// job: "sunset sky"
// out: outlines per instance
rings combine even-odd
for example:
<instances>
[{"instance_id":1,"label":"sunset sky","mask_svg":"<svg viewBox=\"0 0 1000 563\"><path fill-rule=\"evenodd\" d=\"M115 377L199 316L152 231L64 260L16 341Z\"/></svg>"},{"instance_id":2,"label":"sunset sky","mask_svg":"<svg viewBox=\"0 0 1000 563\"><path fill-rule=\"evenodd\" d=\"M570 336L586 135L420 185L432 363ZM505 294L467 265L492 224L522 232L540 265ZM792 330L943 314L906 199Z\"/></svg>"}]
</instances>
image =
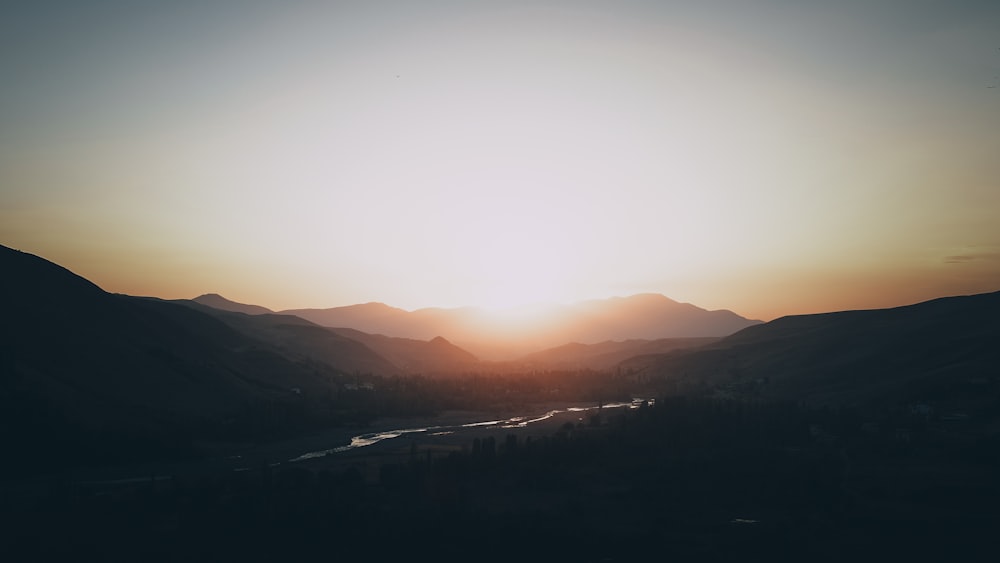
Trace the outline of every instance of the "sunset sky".
<instances>
[{"instance_id":1,"label":"sunset sky","mask_svg":"<svg viewBox=\"0 0 1000 563\"><path fill-rule=\"evenodd\" d=\"M46 257L114 292L184 299L209 292L278 309L379 301L403 308L557 302L648 292L766 320L786 314L900 305L940 296L1000 290L1000 2L987 1L559 1L182 1L8 1L0 11L0 243Z\"/></svg>"}]
</instances>

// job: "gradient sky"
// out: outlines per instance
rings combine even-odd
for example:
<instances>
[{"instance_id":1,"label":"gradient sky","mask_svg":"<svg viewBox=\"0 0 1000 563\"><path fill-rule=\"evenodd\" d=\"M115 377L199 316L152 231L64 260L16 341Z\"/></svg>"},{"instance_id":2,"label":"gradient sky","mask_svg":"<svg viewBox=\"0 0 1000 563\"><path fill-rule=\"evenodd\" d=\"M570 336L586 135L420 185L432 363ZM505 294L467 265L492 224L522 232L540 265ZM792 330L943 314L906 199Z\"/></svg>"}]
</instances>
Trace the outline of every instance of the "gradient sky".
<instances>
[{"instance_id":1,"label":"gradient sky","mask_svg":"<svg viewBox=\"0 0 1000 563\"><path fill-rule=\"evenodd\" d=\"M0 15L0 243L52 259L111 291L176 299L211 292L277 309L380 301L405 308L575 300L648 292L766 320L785 314L900 305L933 297L1000 290L1000 86L1000 2L990 1L439 1L52 1L5 2Z\"/></svg>"}]
</instances>

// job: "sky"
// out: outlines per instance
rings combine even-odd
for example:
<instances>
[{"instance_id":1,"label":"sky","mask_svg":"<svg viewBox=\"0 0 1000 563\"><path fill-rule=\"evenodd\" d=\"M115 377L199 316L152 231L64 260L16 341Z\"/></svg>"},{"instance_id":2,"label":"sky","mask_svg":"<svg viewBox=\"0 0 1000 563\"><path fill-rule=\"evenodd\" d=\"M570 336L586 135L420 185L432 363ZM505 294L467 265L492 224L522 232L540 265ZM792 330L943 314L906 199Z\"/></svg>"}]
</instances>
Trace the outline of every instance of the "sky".
<instances>
[{"instance_id":1,"label":"sky","mask_svg":"<svg viewBox=\"0 0 1000 563\"><path fill-rule=\"evenodd\" d=\"M0 243L51 259L113 292L183 299L210 292L276 309L335 306L377 301L404 308L560 303L645 292L766 320L789 314L895 306L937 297L1000 290L1000 3L993 1L616 1L522 0L212 1L38 0L3 3L0 27Z\"/></svg>"}]
</instances>

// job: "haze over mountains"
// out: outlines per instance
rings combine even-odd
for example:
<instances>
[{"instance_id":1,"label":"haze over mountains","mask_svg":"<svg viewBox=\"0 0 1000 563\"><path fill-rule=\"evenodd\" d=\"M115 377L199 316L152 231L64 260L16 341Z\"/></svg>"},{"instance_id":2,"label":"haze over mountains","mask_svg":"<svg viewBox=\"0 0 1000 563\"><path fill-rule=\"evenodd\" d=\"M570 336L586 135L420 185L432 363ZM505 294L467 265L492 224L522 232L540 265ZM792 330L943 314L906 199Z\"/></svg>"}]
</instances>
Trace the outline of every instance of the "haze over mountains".
<instances>
[{"instance_id":1,"label":"haze over mountains","mask_svg":"<svg viewBox=\"0 0 1000 563\"><path fill-rule=\"evenodd\" d=\"M217 309L200 304L205 300L199 299L190 301L182 300L176 302L195 307L217 318L249 336L273 343L291 353L323 362L345 373L370 373L379 375L456 373L477 368L479 359L440 336L428 341L370 334L348 328L336 328L323 327L294 315L273 313L249 314L231 310ZM216 303L239 310L248 307L235 303L229 304Z\"/></svg>"},{"instance_id":2,"label":"haze over mountains","mask_svg":"<svg viewBox=\"0 0 1000 563\"><path fill-rule=\"evenodd\" d=\"M0 307L5 315L0 341L0 439L22 454L45 459L63 447L83 455L104 443L129 443L114 450L132 455L164 435L171 444L192 432L224 435L233 421L246 431L262 432L271 427L308 428L311 420L340 421L351 418L353 399L343 392L366 377L445 373L452 377L522 366L521 378L537 369L605 369L629 378L648 392L775 400L834 406L933 404L938 408L992 420L997 398L1000 357L1000 292L942 299L899 308L785 317L763 324L737 319L729 312L708 312L658 296L644 295L566 307L560 323L576 317L584 325L571 334L600 338L613 329L655 330L655 312L676 311L697 318L752 325L727 336L644 339L563 344L507 363L485 362L440 335L428 340L373 334L350 328L329 328L289 314L268 313L213 297L176 301L111 294L64 268L33 255L0 246ZM405 314L380 304L345 308L355 322L410 321L413 330L428 318L460 320L470 311L434 310ZM370 311L384 313L376 320L361 314ZM226 311L204 305L205 301L237 311ZM698 330L719 326L705 320ZM347 319L337 310L328 318Z\"/></svg>"},{"instance_id":3,"label":"haze over mountains","mask_svg":"<svg viewBox=\"0 0 1000 563\"><path fill-rule=\"evenodd\" d=\"M263 307L232 302L214 293L176 302L108 294L90 282L39 257L2 247L4 269L5 361L45 376L59 372L97 371L111 375L134 371L143 375L172 373L180 379L191 369L243 373L242 387L259 371L260 360L246 360L247 355L263 355L288 364L287 373L299 373L310 362L341 373L367 372L384 374L472 370L484 357L459 344L463 340L495 352L484 340L495 334L509 350L530 339L535 351L517 360L538 365L608 368L635 356L627 365L662 373L681 371L711 378L726 373L780 380L787 373L816 373L830 378L843 372L907 366L908 370L986 369L996 357L990 338L997 336L997 293L946 299L894 309L786 317L762 324L725 311L708 311L652 294L592 301L549 308L550 319L540 315L520 331L479 309L426 309L410 312L375 303L328 309L312 309L275 313ZM964 354L963 360L945 360L953 354ZM308 385L290 380L284 387ZM701 347L691 355L680 350ZM238 370L230 362L249 365Z\"/></svg>"},{"instance_id":4,"label":"haze over mountains","mask_svg":"<svg viewBox=\"0 0 1000 563\"><path fill-rule=\"evenodd\" d=\"M181 300L174 303L194 308L219 320L247 337L271 344L288 356L306 361L319 361L342 373L365 373L388 374L401 373L401 367L396 365L358 340L343 336L334 331L295 316L270 313L252 315L208 307L192 301Z\"/></svg>"},{"instance_id":5,"label":"haze over mountains","mask_svg":"<svg viewBox=\"0 0 1000 563\"><path fill-rule=\"evenodd\" d=\"M609 341L699 337L721 337L761 322L744 318L728 310L707 311L688 303L680 303L658 294L640 294L631 296L586 301L570 305L553 305L522 307L500 313L472 307L450 309L432 308L407 311L379 303L371 303L324 309L301 309L281 311L281 314L295 315L323 326L353 329L367 333L424 340L442 336L484 360L508 360L568 343L594 344ZM209 294L193 299L206 305L251 314L267 312L264 308L225 300L217 295Z\"/></svg>"}]
</instances>

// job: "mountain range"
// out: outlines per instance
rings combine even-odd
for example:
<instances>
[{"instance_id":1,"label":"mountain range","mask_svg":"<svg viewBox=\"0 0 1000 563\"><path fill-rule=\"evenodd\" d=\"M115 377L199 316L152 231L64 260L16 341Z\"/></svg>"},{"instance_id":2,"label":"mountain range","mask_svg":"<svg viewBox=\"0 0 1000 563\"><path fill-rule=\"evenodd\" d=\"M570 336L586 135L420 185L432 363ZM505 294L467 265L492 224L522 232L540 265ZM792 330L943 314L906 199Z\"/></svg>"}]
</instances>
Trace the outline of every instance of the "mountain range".
<instances>
[{"instance_id":1,"label":"mountain range","mask_svg":"<svg viewBox=\"0 0 1000 563\"><path fill-rule=\"evenodd\" d=\"M443 336L481 359L494 360L510 360L568 343L591 344L612 341L700 337L721 337L761 322L744 318L728 310L709 311L688 303L680 303L659 294L640 294L631 296L581 302L569 305L529 306L499 313L471 307L449 309L431 308L408 311L380 303L370 303L323 309L282 310L280 314L293 315L326 327L349 328L366 333L422 340ZM262 307L233 302L209 293L193 300L212 307L251 314L269 312Z\"/></svg>"},{"instance_id":2,"label":"mountain range","mask_svg":"<svg viewBox=\"0 0 1000 563\"><path fill-rule=\"evenodd\" d=\"M382 375L426 373L430 374L457 373L477 368L479 361L476 357L439 336L426 341L422 340L365 333L351 328L335 328L323 327L294 315L279 313L267 313L249 314L238 311L252 310L256 307L232 302L222 298L206 300L201 296L193 300L180 300L176 302L204 311L246 335L272 343L289 353L299 357L321 361L345 373L370 373ZM207 300L227 309L219 309L204 304Z\"/></svg>"},{"instance_id":3,"label":"mountain range","mask_svg":"<svg viewBox=\"0 0 1000 563\"><path fill-rule=\"evenodd\" d=\"M524 356L515 361L518 365L541 368L570 370L581 369L590 369L601 370L614 369L624 361L637 356L649 356L682 350L702 347L719 340L719 337L688 337L686 338L667 338L650 340L640 339L631 339L620 341L610 340L593 344L569 343Z\"/></svg>"},{"instance_id":4,"label":"mountain range","mask_svg":"<svg viewBox=\"0 0 1000 563\"><path fill-rule=\"evenodd\" d=\"M996 401L1000 375L1000 292L942 298L903 307L783 317L761 325L749 327L701 348L670 353L639 356L625 361L622 366L646 377L665 379L677 392L709 391L723 396L792 401L809 404L835 406L934 402L960 410L977 401Z\"/></svg>"},{"instance_id":5,"label":"mountain range","mask_svg":"<svg viewBox=\"0 0 1000 563\"><path fill-rule=\"evenodd\" d=\"M438 309L409 313L377 303L309 313L316 320L344 322L397 334L373 334L355 327L330 328L297 316L234 303L217 296L173 301L108 293L87 280L42 258L0 246L0 305L5 317L0 329L0 439L24 455L51 456L62 450L82 453L109 441L132 441L114 451L135 451L163 432L223 432L233 419L249 429L299 423L289 418L300 401L314 401L312 411L334 420L347 415L323 405L362 374L463 373L515 366L537 369L608 368L665 393L698 394L834 406L933 404L938 408L971 415L996 411L1000 372L1000 292L940 299L898 308L791 316L760 324L724 311L709 312L656 295L644 295L565 306L549 326L559 326L579 340L535 352L508 363L485 362L451 341L471 335L448 331L482 312ZM693 321L693 335L662 337L680 329L680 321L663 317L668 310ZM739 324L750 325L722 337L704 333ZM429 330L442 330L427 340L399 335L406 328L423 337ZM509 336L513 328L492 329ZM600 339L607 334L636 336ZM575 318L581 326L567 326Z\"/></svg>"},{"instance_id":6,"label":"mountain range","mask_svg":"<svg viewBox=\"0 0 1000 563\"><path fill-rule=\"evenodd\" d=\"M185 305L154 299L107 293L89 281L37 256L0 246L0 307L5 321L0 326L0 439L19 470L33 471L68 456L78 462L155 457L192 455L190 436L223 435L239 417L266 431L289 423L286 407L304 397L323 397L339 373L322 362L291 357L274 344L245 335L214 316ZM13 462L0 469L0 474L13 467Z\"/></svg>"}]
</instances>

